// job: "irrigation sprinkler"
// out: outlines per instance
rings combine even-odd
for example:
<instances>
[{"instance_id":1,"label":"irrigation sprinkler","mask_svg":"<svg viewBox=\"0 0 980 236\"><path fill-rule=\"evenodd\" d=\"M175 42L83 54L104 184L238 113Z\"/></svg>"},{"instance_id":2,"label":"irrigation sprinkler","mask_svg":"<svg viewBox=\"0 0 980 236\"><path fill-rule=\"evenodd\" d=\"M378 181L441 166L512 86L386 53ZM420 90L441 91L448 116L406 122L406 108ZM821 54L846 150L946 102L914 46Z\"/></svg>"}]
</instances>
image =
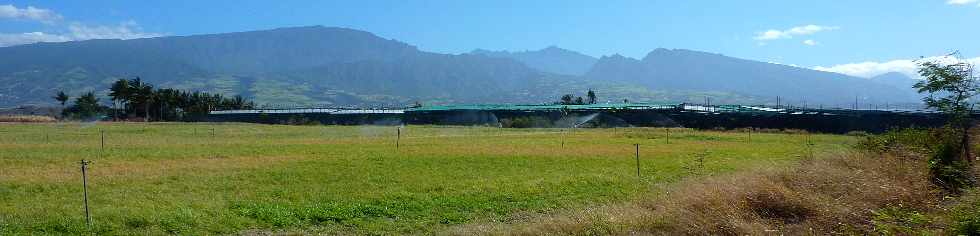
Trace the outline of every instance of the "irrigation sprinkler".
<instances>
[{"instance_id":1,"label":"irrigation sprinkler","mask_svg":"<svg viewBox=\"0 0 980 236\"><path fill-rule=\"evenodd\" d=\"M814 145L811 139L811 136L808 132L806 135L806 146L808 153L809 157L812 158L814 157L813 152L813 145Z\"/></svg>"},{"instance_id":2,"label":"irrigation sprinkler","mask_svg":"<svg viewBox=\"0 0 980 236\"><path fill-rule=\"evenodd\" d=\"M640 161L639 150L640 144L634 144L635 148L636 165L637 175L638 178L641 178L640 165Z\"/></svg>"},{"instance_id":3,"label":"irrigation sprinkler","mask_svg":"<svg viewBox=\"0 0 980 236\"><path fill-rule=\"evenodd\" d=\"M83 159L83 160L80 161L83 183L83 197L85 213L86 221L87 226L91 226L91 217L89 209L87 189L87 165L92 164L92 162L91 161L87 161Z\"/></svg>"},{"instance_id":4,"label":"irrigation sprinkler","mask_svg":"<svg viewBox=\"0 0 980 236\"><path fill-rule=\"evenodd\" d=\"M698 162L698 167L699 171L703 173L704 169L704 159L707 154L708 151L706 150L701 154L703 155L699 155Z\"/></svg>"}]
</instances>

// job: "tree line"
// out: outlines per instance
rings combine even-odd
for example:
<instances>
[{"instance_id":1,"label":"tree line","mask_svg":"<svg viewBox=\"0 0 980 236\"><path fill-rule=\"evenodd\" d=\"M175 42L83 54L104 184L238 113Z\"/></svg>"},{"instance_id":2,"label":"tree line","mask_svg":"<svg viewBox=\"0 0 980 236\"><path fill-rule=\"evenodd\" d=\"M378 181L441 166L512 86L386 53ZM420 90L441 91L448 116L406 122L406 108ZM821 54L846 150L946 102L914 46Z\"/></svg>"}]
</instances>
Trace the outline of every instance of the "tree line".
<instances>
[{"instance_id":1,"label":"tree line","mask_svg":"<svg viewBox=\"0 0 980 236\"><path fill-rule=\"evenodd\" d=\"M103 106L94 92L87 92L76 98L74 104L64 108L63 113L65 117L82 119L98 116L110 117L115 120L126 120L142 118L143 121L179 121L200 119L211 111L218 110L251 109L256 107L255 103L239 95L227 98L223 94L194 91L187 91L170 88L156 88L138 77L133 79L120 79L112 83L109 89L109 95L111 102L111 107ZM70 98L66 93L60 91L53 97L64 106Z\"/></svg>"},{"instance_id":2,"label":"tree line","mask_svg":"<svg viewBox=\"0 0 980 236\"><path fill-rule=\"evenodd\" d=\"M561 105L576 105L597 104L597 96L594 90L589 89L586 95L586 99L580 96L576 97L572 94L566 94L562 96L556 104Z\"/></svg>"}]
</instances>

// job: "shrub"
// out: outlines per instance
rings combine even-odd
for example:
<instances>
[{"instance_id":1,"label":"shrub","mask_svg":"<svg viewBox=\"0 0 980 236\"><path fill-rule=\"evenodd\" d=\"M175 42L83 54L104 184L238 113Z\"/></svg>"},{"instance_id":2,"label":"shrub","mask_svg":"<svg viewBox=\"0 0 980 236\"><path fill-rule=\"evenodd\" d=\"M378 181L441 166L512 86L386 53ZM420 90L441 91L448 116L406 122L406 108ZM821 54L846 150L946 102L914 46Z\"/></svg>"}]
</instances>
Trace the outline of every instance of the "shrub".
<instances>
[{"instance_id":1,"label":"shrub","mask_svg":"<svg viewBox=\"0 0 980 236\"><path fill-rule=\"evenodd\" d=\"M553 123L548 119L544 117L534 116L528 116L524 117L517 117L505 119L500 119L501 127L508 128L542 128L553 127Z\"/></svg>"},{"instance_id":2,"label":"shrub","mask_svg":"<svg viewBox=\"0 0 980 236\"><path fill-rule=\"evenodd\" d=\"M32 123L55 122L56 120L55 118L47 116L29 115L4 115L0 117L0 122L17 122Z\"/></svg>"},{"instance_id":3,"label":"shrub","mask_svg":"<svg viewBox=\"0 0 980 236\"><path fill-rule=\"evenodd\" d=\"M896 129L877 135L869 135L859 143L860 147L866 150L882 153L892 151L910 151L918 153L927 154L934 150L934 148L940 144L940 135L936 132L942 132L936 130L908 128Z\"/></svg>"},{"instance_id":4,"label":"shrub","mask_svg":"<svg viewBox=\"0 0 980 236\"><path fill-rule=\"evenodd\" d=\"M933 178L933 182L939 186L954 193L959 193L961 189L972 185L972 173L968 164L959 159L960 146L957 142L949 141L937 147L930 157L929 162L930 172Z\"/></svg>"},{"instance_id":5,"label":"shrub","mask_svg":"<svg viewBox=\"0 0 980 236\"><path fill-rule=\"evenodd\" d=\"M963 198L958 207L954 208L951 215L951 235L980 235L980 192L973 192L972 194Z\"/></svg>"},{"instance_id":6,"label":"shrub","mask_svg":"<svg viewBox=\"0 0 980 236\"><path fill-rule=\"evenodd\" d=\"M961 144L958 136L955 131L949 128L925 129L906 128L894 130L878 135L867 136L859 145L864 149L879 153L891 152L896 154L917 153L927 156L932 182L950 192L957 193L963 188L972 186L973 180L970 165L960 159Z\"/></svg>"}]
</instances>

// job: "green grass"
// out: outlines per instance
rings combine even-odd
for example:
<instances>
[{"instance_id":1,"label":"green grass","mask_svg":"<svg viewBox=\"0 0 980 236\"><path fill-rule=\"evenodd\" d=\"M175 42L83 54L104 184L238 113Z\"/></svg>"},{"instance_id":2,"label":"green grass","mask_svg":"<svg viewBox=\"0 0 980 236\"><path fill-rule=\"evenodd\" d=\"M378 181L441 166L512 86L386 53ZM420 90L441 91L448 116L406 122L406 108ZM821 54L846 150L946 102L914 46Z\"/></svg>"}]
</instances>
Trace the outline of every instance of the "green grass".
<instances>
[{"instance_id":1,"label":"green grass","mask_svg":"<svg viewBox=\"0 0 980 236\"><path fill-rule=\"evenodd\" d=\"M360 234L430 233L450 226L479 221L516 222L525 214L549 213L604 203L627 201L662 184L702 174L715 174L789 163L807 153L801 134L752 133L695 131L683 129L671 129L669 145L663 137L664 129L638 128L560 130L556 129L501 129L497 128L412 126L403 128L399 149L394 147L396 127L364 126L287 126L240 124L95 124L62 123L58 124L0 124L0 234L50 233L55 234L76 234L90 232L102 234L224 234L253 230L266 231L341 231ZM81 159L94 161L89 170L89 191L94 227L85 226L79 163ZM857 139L838 135L812 135L813 149L819 151L851 148ZM641 177L637 178L634 143L640 143ZM105 151L100 153L100 130L106 133ZM697 169L696 158L705 154L703 169Z\"/></svg>"}]
</instances>

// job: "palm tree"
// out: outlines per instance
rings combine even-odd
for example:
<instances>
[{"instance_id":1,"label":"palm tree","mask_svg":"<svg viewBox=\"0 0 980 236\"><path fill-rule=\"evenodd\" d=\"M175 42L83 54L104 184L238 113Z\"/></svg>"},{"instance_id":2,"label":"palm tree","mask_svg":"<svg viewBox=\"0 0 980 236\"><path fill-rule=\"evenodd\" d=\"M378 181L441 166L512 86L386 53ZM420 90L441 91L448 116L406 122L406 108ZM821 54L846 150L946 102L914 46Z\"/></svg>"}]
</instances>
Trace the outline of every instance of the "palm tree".
<instances>
[{"instance_id":1,"label":"palm tree","mask_svg":"<svg viewBox=\"0 0 980 236\"><path fill-rule=\"evenodd\" d=\"M71 98L63 91L58 91L56 95L53 98L59 102L62 106L62 113L64 113L65 106L66 102Z\"/></svg>"},{"instance_id":2,"label":"palm tree","mask_svg":"<svg viewBox=\"0 0 980 236\"><path fill-rule=\"evenodd\" d=\"M118 103L123 104L127 104L131 100L132 94L129 88L130 88L129 81L125 79L119 79L111 85L110 90L109 96L111 97L113 108L113 117L115 120L118 116L116 113L117 110L116 105Z\"/></svg>"},{"instance_id":3,"label":"palm tree","mask_svg":"<svg viewBox=\"0 0 980 236\"><path fill-rule=\"evenodd\" d=\"M70 98L64 91L58 91L58 92L53 98L56 100L64 107L66 103Z\"/></svg>"},{"instance_id":4,"label":"palm tree","mask_svg":"<svg viewBox=\"0 0 980 236\"><path fill-rule=\"evenodd\" d=\"M137 105L142 106L144 113L144 122L148 122L149 116L150 102L152 102L154 98L152 85L145 83L138 77L130 81L128 90L131 96L130 101L134 106Z\"/></svg>"},{"instance_id":5,"label":"palm tree","mask_svg":"<svg viewBox=\"0 0 980 236\"><path fill-rule=\"evenodd\" d=\"M597 100L597 97L595 92L591 89L589 89L587 93L587 97L589 105L590 104L596 104Z\"/></svg>"}]
</instances>

